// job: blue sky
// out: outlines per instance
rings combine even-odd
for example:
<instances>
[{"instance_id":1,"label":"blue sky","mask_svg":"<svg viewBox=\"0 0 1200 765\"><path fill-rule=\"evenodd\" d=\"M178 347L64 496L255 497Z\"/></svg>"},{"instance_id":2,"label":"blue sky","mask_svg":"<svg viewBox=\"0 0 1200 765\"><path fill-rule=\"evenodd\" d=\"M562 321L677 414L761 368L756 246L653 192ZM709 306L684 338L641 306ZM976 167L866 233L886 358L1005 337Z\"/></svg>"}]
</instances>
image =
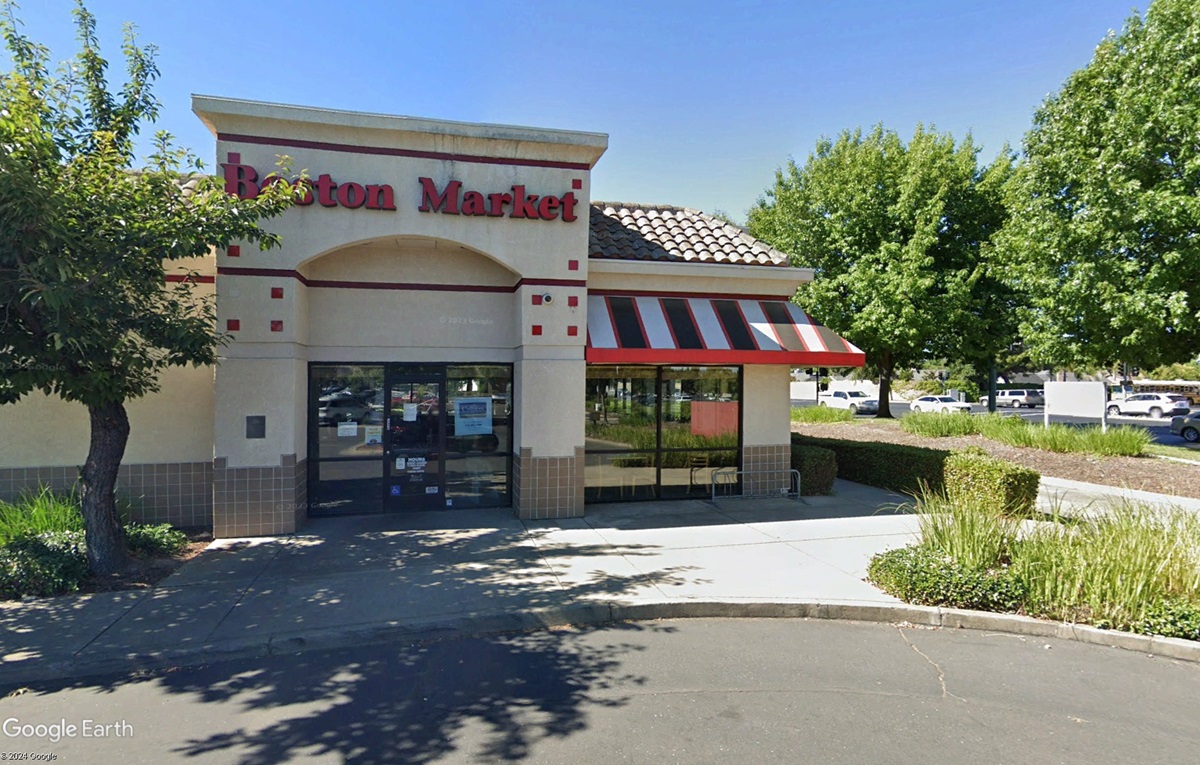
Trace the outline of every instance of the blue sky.
<instances>
[{"instance_id":1,"label":"blue sky","mask_svg":"<svg viewBox=\"0 0 1200 765\"><path fill-rule=\"evenodd\" d=\"M790 156L802 162L820 137L880 122L908 137L920 121L961 138L970 130L988 162L1006 142L1018 147L1037 105L1074 70L1087 64L1097 43L1146 0L861 0L750 2L504 2L381 0L91 0L114 82L119 80L121 22L135 22L141 42L157 44L162 75L156 90L164 106L158 123L212 165L213 138L189 110L193 93L392 114L606 132L611 146L593 174L593 199L673 204L727 212L740 220ZM50 46L57 61L75 53L70 0L25 0L19 12L29 36Z\"/></svg>"}]
</instances>

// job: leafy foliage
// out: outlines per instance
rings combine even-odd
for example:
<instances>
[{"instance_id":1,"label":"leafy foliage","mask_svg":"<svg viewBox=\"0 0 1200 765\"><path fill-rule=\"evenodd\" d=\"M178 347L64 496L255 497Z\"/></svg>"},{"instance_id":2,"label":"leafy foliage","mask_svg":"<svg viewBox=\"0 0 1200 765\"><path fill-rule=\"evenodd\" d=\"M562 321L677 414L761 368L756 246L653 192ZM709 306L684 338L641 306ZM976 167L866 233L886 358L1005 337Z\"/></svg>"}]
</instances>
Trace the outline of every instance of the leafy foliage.
<instances>
[{"instance_id":1,"label":"leafy foliage","mask_svg":"<svg viewBox=\"0 0 1200 765\"><path fill-rule=\"evenodd\" d=\"M158 75L153 46L140 47L128 25L123 50L128 81L114 94L106 84L107 63L100 53L94 18L79 1L74 12L81 49L72 62L52 74L46 48L21 34L11 0L0 0L0 30L13 65L0 79L0 259L0 404L10 403L35 390L89 407L91 442L80 480L90 564L99 573L113 573L123 562L124 548L113 490L130 429L123 402L158 390L158 375L169 366L215 364L217 340L213 299L198 291L188 263L236 240L272 247L278 239L258 227L258 221L285 211L296 193L286 184L271 184L254 200L242 200L225 193L220 181L201 174L200 164L188 151L174 147L168 132L158 132L145 168L134 170L134 140L144 122L153 122L159 110L151 87ZM183 280L167 282L168 267Z\"/></svg>"},{"instance_id":2,"label":"leafy foliage","mask_svg":"<svg viewBox=\"0 0 1200 765\"><path fill-rule=\"evenodd\" d=\"M11 503L0 501L0 546L18 537L40 534L46 532L82 531L84 526L77 496L73 494L63 495L55 493L48 487L43 486L36 492L27 492Z\"/></svg>"},{"instance_id":3,"label":"leafy foliage","mask_svg":"<svg viewBox=\"0 0 1200 765\"><path fill-rule=\"evenodd\" d=\"M1010 612L1019 610L1025 598L1023 583L1007 566L981 569L961 565L941 551L922 546L912 546L879 553L868 564L868 579L886 592L910 603L992 611Z\"/></svg>"},{"instance_id":4,"label":"leafy foliage","mask_svg":"<svg viewBox=\"0 0 1200 765\"><path fill-rule=\"evenodd\" d=\"M888 388L893 371L934 355L987 355L1009 343L1008 312L1000 310L1007 295L984 262L984 245L1006 217L1001 195L1013 161L1007 152L982 172L977 165L977 149L969 138L963 141L919 127L907 146L896 133L877 126L869 133L843 131L836 140L822 139L802 168L792 161L776 174L775 184L748 214L751 234L792 255L793 264L815 268L815 280L801 287L795 301L866 352L867 363L880 373L880 415L888 417Z\"/></svg>"},{"instance_id":5,"label":"leafy foliage","mask_svg":"<svg viewBox=\"0 0 1200 765\"><path fill-rule=\"evenodd\" d=\"M832 450L819 447L793 444L791 448L791 468L800 472L801 495L806 496L827 495L831 494L838 471L836 456Z\"/></svg>"},{"instance_id":6,"label":"leafy foliage","mask_svg":"<svg viewBox=\"0 0 1200 765\"><path fill-rule=\"evenodd\" d=\"M1153 0L1144 19L1131 15L1123 30L1101 41L1090 64L1072 75L1061 90L1043 103L1025 140L1025 160L1016 173L1008 201L1013 214L996 242L1010 266L1006 281L1027 296L1028 306L1021 310L1021 334L1034 361L1061 366L1098 367L1121 361L1144 367L1194 359L1200 340L1200 245L1200 155L1200 5L1192 0Z\"/></svg>"},{"instance_id":7,"label":"leafy foliage","mask_svg":"<svg viewBox=\"0 0 1200 765\"><path fill-rule=\"evenodd\" d=\"M52 596L76 591L89 572L82 531L59 531L16 537L0 547L0 598L11 599L27 596Z\"/></svg>"},{"instance_id":8,"label":"leafy foliage","mask_svg":"<svg viewBox=\"0 0 1200 765\"><path fill-rule=\"evenodd\" d=\"M132 524L126 528L126 539L130 552L139 557L168 557L177 555L184 551L188 543L187 535L169 524Z\"/></svg>"}]
</instances>

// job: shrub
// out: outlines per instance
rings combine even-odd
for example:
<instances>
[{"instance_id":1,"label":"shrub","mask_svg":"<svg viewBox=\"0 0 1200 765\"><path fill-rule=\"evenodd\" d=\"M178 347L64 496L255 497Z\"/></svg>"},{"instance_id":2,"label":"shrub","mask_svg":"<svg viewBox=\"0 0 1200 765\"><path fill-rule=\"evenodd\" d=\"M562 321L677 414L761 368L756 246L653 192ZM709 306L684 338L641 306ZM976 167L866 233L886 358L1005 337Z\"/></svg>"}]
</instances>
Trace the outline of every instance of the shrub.
<instances>
[{"instance_id":1,"label":"shrub","mask_svg":"<svg viewBox=\"0 0 1200 765\"><path fill-rule=\"evenodd\" d=\"M944 486L944 463L949 451L895 444L828 439L792 434L792 444L823 447L835 453L838 475L842 479L904 493L915 494L926 488L932 491L941 491Z\"/></svg>"},{"instance_id":2,"label":"shrub","mask_svg":"<svg viewBox=\"0 0 1200 765\"><path fill-rule=\"evenodd\" d=\"M27 596L52 596L76 591L88 572L83 531L60 531L20 536L9 540L0 550L0 598L11 599Z\"/></svg>"},{"instance_id":3,"label":"shrub","mask_svg":"<svg viewBox=\"0 0 1200 765\"><path fill-rule=\"evenodd\" d=\"M1160 601L1148 607L1144 618L1131 626L1131 631L1140 633L1187 639L1200 641L1200 602L1175 598Z\"/></svg>"},{"instance_id":4,"label":"shrub","mask_svg":"<svg viewBox=\"0 0 1200 765\"><path fill-rule=\"evenodd\" d=\"M970 449L952 453L945 461L945 491L952 503L970 506L993 507L1002 512L1013 515L1027 516L1032 514L1037 500L1040 475L1034 470L988 455L980 449Z\"/></svg>"},{"instance_id":5,"label":"shrub","mask_svg":"<svg viewBox=\"0 0 1200 765\"><path fill-rule=\"evenodd\" d=\"M187 535L167 524L150 525L142 524L132 524L125 528L127 547L132 554L141 557L161 557L178 555L186 548L188 541Z\"/></svg>"},{"instance_id":6,"label":"shrub","mask_svg":"<svg viewBox=\"0 0 1200 765\"><path fill-rule=\"evenodd\" d=\"M793 444L791 448L791 468L799 471L801 494L807 496L831 494L838 470L835 452L829 449L820 447Z\"/></svg>"},{"instance_id":7,"label":"shrub","mask_svg":"<svg viewBox=\"0 0 1200 765\"><path fill-rule=\"evenodd\" d=\"M856 417L847 409L840 409L817 405L819 406L795 407L791 409L791 421L802 423L819 423L852 422Z\"/></svg>"},{"instance_id":8,"label":"shrub","mask_svg":"<svg viewBox=\"0 0 1200 765\"><path fill-rule=\"evenodd\" d=\"M906 415L900 421L900 428L912 434L927 437L945 437L975 435L980 433L980 426L977 418L969 414L960 412L951 414L931 412L914 412Z\"/></svg>"},{"instance_id":9,"label":"shrub","mask_svg":"<svg viewBox=\"0 0 1200 765\"><path fill-rule=\"evenodd\" d=\"M1018 417L1008 417L997 414L990 414L976 419L984 437L1018 447L1034 448L1056 452L1084 452L1110 456L1139 456L1153 440L1149 432L1143 428L1122 426L1111 428L1105 433L1099 426L1091 425L1079 427L1057 423L1046 426L1029 423Z\"/></svg>"},{"instance_id":10,"label":"shrub","mask_svg":"<svg viewBox=\"0 0 1200 765\"><path fill-rule=\"evenodd\" d=\"M83 530L83 520L78 500L74 493L56 494L48 487L43 486L36 492L23 493L15 502L0 502L0 545L19 537L35 536L46 532L79 531Z\"/></svg>"},{"instance_id":11,"label":"shrub","mask_svg":"<svg viewBox=\"0 0 1200 765\"><path fill-rule=\"evenodd\" d=\"M959 564L943 552L922 546L912 546L884 552L873 557L868 567L868 578L886 592L907 602L923 605L932 605L993 611L1018 611L1025 598L1023 584L1009 568L1002 566L985 569L974 569Z\"/></svg>"}]
</instances>

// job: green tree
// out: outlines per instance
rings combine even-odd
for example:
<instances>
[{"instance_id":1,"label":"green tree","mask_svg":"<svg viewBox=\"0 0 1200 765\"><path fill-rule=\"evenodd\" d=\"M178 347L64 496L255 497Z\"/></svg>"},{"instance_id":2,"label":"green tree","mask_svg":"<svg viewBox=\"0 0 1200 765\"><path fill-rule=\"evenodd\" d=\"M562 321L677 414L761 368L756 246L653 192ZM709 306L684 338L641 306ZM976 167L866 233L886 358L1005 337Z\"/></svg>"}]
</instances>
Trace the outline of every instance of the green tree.
<instances>
[{"instance_id":1,"label":"green tree","mask_svg":"<svg viewBox=\"0 0 1200 765\"><path fill-rule=\"evenodd\" d=\"M173 261L202 256L237 239L272 246L276 240L258 228L257 221L284 211L292 193L286 184L273 185L255 200L240 200L225 193L218 180L198 174L200 165L188 152L173 147L168 133L158 133L146 167L134 171L134 140L142 123L153 121L159 108L150 88L157 75L153 46L139 47L128 25L123 48L128 80L115 95L105 83L107 63L101 56L93 17L80 2L74 10L80 49L72 63L52 73L46 48L21 34L11 1L0 2L0 29L13 63L11 71L0 75L0 320L0 404L12 403L35 389L87 407L90 418L90 444L80 481L89 563L94 573L105 574L121 569L127 557L113 490L130 429L124 402L157 390L157 377L167 366L214 364L218 341L213 304L197 295L190 281L167 283L166 270Z\"/></svg>"},{"instance_id":2,"label":"green tree","mask_svg":"<svg viewBox=\"0 0 1200 765\"><path fill-rule=\"evenodd\" d=\"M1200 5L1193 0L1154 0L1143 19L1133 14L1120 34L1111 34L1099 44L1089 65L1073 74L1037 111L1012 188L1010 222L997 241L1011 267L1009 283L1028 295L1028 306L1021 311L1021 333L1035 362L1060 366L1101 367L1124 361L1143 368L1193 359L1200 344L1200 116Z\"/></svg>"},{"instance_id":3,"label":"green tree","mask_svg":"<svg viewBox=\"0 0 1200 765\"><path fill-rule=\"evenodd\" d=\"M919 127L907 146L895 132L876 126L870 133L844 132L834 141L822 138L802 168L792 161L776 175L776 183L749 212L750 233L792 255L793 265L814 268L816 278L799 289L795 302L865 351L867 362L880 379L880 417L890 417L890 385L895 370L919 365L924 358L991 358L1012 340L1001 305L1008 294L996 289L996 275L988 265L984 245L1004 221L1003 192L1013 161L1007 150L987 169L977 167L977 149L969 137L958 144L952 137Z\"/></svg>"}]
</instances>

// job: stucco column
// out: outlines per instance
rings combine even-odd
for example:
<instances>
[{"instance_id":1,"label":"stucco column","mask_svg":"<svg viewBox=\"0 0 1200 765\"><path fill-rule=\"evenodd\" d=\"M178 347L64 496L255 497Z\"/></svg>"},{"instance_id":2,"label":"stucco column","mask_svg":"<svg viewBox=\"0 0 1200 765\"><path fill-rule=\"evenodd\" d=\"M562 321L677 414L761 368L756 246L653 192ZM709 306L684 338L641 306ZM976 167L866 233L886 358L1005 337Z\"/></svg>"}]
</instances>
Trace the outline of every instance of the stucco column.
<instances>
[{"instance_id":1,"label":"stucco column","mask_svg":"<svg viewBox=\"0 0 1200 765\"><path fill-rule=\"evenodd\" d=\"M790 440L790 367L779 365L746 365L743 376L743 400L754 405L744 407L742 464L743 474L742 490L744 495L770 496L786 492L790 486L791 449Z\"/></svg>"},{"instance_id":2,"label":"stucco column","mask_svg":"<svg viewBox=\"0 0 1200 765\"><path fill-rule=\"evenodd\" d=\"M514 372L516 397L514 433L513 507L521 518L564 518L584 515L584 416L586 307L584 286L522 286L517 295L524 341L519 350Z\"/></svg>"}]
</instances>

